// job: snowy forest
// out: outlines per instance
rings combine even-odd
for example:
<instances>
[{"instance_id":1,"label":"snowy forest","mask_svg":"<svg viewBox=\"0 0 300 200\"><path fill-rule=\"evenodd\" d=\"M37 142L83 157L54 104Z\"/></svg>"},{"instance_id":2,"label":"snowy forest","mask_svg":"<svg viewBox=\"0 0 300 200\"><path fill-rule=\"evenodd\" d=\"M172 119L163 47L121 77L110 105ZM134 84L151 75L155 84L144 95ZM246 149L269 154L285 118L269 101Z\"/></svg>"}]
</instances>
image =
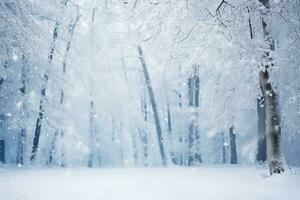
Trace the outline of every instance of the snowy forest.
<instances>
[{"instance_id":1,"label":"snowy forest","mask_svg":"<svg viewBox=\"0 0 300 200\"><path fill-rule=\"evenodd\" d=\"M258 200L284 198L291 200L300 198L300 89L300 0L0 0L0 200L26 199L48 199L39 195L50 193L49 199L160 199L164 200L197 199L235 199ZM66 187L70 182L70 187L66 193L52 194L50 187ZM165 194L159 195L159 191L147 189L147 180L159 188L161 184ZM218 195L213 187L223 188L223 197ZM94 188L79 194L83 184L88 184L87 188ZM71 174L71 179L63 180L59 186L55 180L63 179ZM239 193L232 191L236 184L241 185ZM250 190L258 190L257 196L248 195ZM211 189L205 194L201 190L205 185ZM183 181L182 185L172 185L175 180ZM244 188L249 178L250 189ZM186 190L175 191L184 186ZM213 184L212 179L221 182ZM137 178L137 182L127 180ZM138 195L133 190L140 190ZM265 186L267 193L262 192Z\"/></svg>"}]
</instances>

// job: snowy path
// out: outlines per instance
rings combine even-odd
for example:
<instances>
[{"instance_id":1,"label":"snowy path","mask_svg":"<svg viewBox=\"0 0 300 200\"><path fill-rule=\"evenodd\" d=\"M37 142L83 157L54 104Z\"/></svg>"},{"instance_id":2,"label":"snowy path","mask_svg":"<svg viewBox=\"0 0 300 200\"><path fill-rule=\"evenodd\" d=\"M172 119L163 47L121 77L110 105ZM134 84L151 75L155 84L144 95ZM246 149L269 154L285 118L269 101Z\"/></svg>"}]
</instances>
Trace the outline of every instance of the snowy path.
<instances>
[{"instance_id":1,"label":"snowy path","mask_svg":"<svg viewBox=\"0 0 300 200\"><path fill-rule=\"evenodd\" d=\"M300 168L293 173L291 171L283 175L279 175L265 178L263 174L267 171L246 167L210 167L191 168L155 168L97 169L88 169L84 168L76 169L30 169L24 170L0 169L0 200L278 200L300 200Z\"/></svg>"}]
</instances>

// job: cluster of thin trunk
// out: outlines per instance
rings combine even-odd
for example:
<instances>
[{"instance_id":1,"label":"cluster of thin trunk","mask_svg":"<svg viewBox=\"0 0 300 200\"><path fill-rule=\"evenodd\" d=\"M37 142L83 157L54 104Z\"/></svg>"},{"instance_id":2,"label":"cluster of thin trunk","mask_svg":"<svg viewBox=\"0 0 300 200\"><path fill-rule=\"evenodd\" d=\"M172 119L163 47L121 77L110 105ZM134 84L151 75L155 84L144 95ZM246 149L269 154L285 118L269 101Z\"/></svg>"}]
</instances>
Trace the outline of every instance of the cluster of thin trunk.
<instances>
[{"instance_id":1,"label":"cluster of thin trunk","mask_svg":"<svg viewBox=\"0 0 300 200\"><path fill-rule=\"evenodd\" d=\"M53 59L55 54L59 31L60 23L58 18L55 23L52 36L52 40L48 56L48 65L43 76L43 79L40 92L40 99L38 112L38 116L36 122L33 141L30 159L33 162L36 158L37 153L39 148L39 143L42 129L42 125L45 117L45 110L46 106L45 104L47 92L47 87ZM22 54L22 59L21 84L19 89L21 94L21 99L23 100L20 111L21 119L19 123L20 129L18 137L17 163L21 165L24 164L24 159L26 136L26 124L24 121L28 113L26 109L26 98L27 68L26 55ZM69 54L72 39L76 25L79 19L79 11L77 8L77 13L74 19L70 22L69 29L69 38L68 38L62 65L62 69L63 77L65 77L67 66L67 61ZM47 164L52 164L54 160L54 153L57 149L56 150L56 145L59 135L61 140L63 140L64 131L63 128L63 119L60 119L61 126L55 131L53 139L51 145ZM64 88L62 88L59 102L61 110L63 110L63 107L65 95ZM62 163L60 163L61 166L65 166L63 157L64 155L64 150L62 146L61 151ZM61 12L63 12L63 8L68 4L68 0L64 0L62 4ZM63 118L63 112L62 115Z\"/></svg>"}]
</instances>

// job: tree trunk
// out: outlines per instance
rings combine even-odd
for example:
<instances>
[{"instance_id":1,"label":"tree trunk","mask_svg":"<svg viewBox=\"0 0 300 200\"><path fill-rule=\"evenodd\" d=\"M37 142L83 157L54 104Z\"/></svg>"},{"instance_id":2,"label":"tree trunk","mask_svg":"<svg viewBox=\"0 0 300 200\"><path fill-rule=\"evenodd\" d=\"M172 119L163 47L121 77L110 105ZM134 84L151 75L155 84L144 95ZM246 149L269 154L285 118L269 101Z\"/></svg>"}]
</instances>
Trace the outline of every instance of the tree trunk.
<instances>
[{"instance_id":1,"label":"tree trunk","mask_svg":"<svg viewBox=\"0 0 300 200\"><path fill-rule=\"evenodd\" d=\"M225 138L224 133L221 133L222 148L222 163L225 164L227 163L226 159L227 157L226 153L226 149Z\"/></svg>"},{"instance_id":2,"label":"tree trunk","mask_svg":"<svg viewBox=\"0 0 300 200\"><path fill-rule=\"evenodd\" d=\"M44 116L45 103L46 91L47 86L49 77L50 70L48 69L47 69L43 77L43 80L41 88L41 97L39 107L38 118L37 118L35 131L31 155L30 160L33 161L35 160L37 151L38 151L39 140L40 136L42 123ZM57 21L55 24L55 26L53 31L52 42L52 43L48 57L48 64L51 65L53 58L55 50L57 37L58 37L58 29L59 25Z\"/></svg>"},{"instance_id":3,"label":"tree trunk","mask_svg":"<svg viewBox=\"0 0 300 200\"><path fill-rule=\"evenodd\" d=\"M0 79L0 91L2 88L2 86L5 80L5 79L6 78L1 76ZM6 70L8 66L8 62L9 61L5 60L3 68L4 66L5 70Z\"/></svg>"},{"instance_id":4,"label":"tree trunk","mask_svg":"<svg viewBox=\"0 0 300 200\"><path fill-rule=\"evenodd\" d=\"M5 141L4 139L0 139L0 163L5 163ZM4 122L5 116L6 115L2 114L0 116L0 127L1 129ZM2 77L1 75L0 80L0 91L2 88L3 84L5 80L5 77ZM8 62L9 61L5 60L3 68L4 67L5 69L3 70L6 70L8 66Z\"/></svg>"},{"instance_id":5,"label":"tree trunk","mask_svg":"<svg viewBox=\"0 0 300 200\"><path fill-rule=\"evenodd\" d=\"M62 141L61 152L61 162L60 166L65 167L66 165L64 161L64 156L65 156L63 139L64 135L63 120L64 122L64 106L65 96L64 87L63 85L61 89L60 102L60 110L62 111L62 115L60 121L59 119L60 128L54 132L56 133L55 134L52 141L51 148L49 156L48 164L52 164L53 160L53 152L55 152L56 144L58 135L60 135L57 133L60 133L61 141ZM64 80L67 68L67 62L69 57L69 53L71 46L73 37L77 23L78 22L80 17L79 11L78 9L75 18L70 22L69 27L69 36L66 47L62 65L63 78Z\"/></svg>"},{"instance_id":6,"label":"tree trunk","mask_svg":"<svg viewBox=\"0 0 300 200\"><path fill-rule=\"evenodd\" d=\"M261 89L266 100L266 137L267 151L267 155L269 167L270 174L284 172L283 161L282 163L281 152L281 119L278 101L278 96L272 87L271 83L269 79L269 74L267 70L263 71L260 71L259 76Z\"/></svg>"},{"instance_id":7,"label":"tree trunk","mask_svg":"<svg viewBox=\"0 0 300 200\"><path fill-rule=\"evenodd\" d=\"M266 129L266 117L265 100L263 96L262 98L258 99L257 100L257 104L258 122L258 138L257 149L256 160L259 162L265 162L267 158L266 151L266 137L265 133Z\"/></svg>"},{"instance_id":8,"label":"tree trunk","mask_svg":"<svg viewBox=\"0 0 300 200\"><path fill-rule=\"evenodd\" d=\"M1 139L0 142L0 163L5 163L5 140Z\"/></svg>"},{"instance_id":9,"label":"tree trunk","mask_svg":"<svg viewBox=\"0 0 300 200\"><path fill-rule=\"evenodd\" d=\"M270 14L270 7L269 0L259 0L265 8L261 10L261 18L262 22L263 34L264 38L268 45L268 49L264 52L261 66L263 69L259 72L259 76L260 86L262 93L266 101L266 136L267 152L267 156L270 174L276 173L280 173L284 172L284 169L281 154L281 118L278 99L279 99L278 94L274 90L269 76L270 76L269 72L270 68L274 66L273 58L272 57L271 52L275 50L274 43L269 32L267 20Z\"/></svg>"},{"instance_id":10,"label":"tree trunk","mask_svg":"<svg viewBox=\"0 0 300 200\"><path fill-rule=\"evenodd\" d=\"M56 131L52 140L51 147L48 160L47 164L49 165L53 164L54 159L54 155L53 154L55 153L55 149L56 143L58 132Z\"/></svg>"},{"instance_id":11,"label":"tree trunk","mask_svg":"<svg viewBox=\"0 0 300 200\"><path fill-rule=\"evenodd\" d=\"M144 166L148 166L148 142L147 129L146 131L145 127L140 127L139 134L141 140L143 152L143 162ZM143 95L141 99L141 104L142 116L146 125L147 121L148 123L148 112L149 114L147 102L146 92L143 92Z\"/></svg>"},{"instance_id":12,"label":"tree trunk","mask_svg":"<svg viewBox=\"0 0 300 200\"><path fill-rule=\"evenodd\" d=\"M94 156L95 132L94 121L96 113L95 110L95 103L93 98L94 88L94 83L92 79L90 82L90 92L89 97L90 99L89 106L89 148L90 150L88 162L88 167L93 167L94 163ZM90 45L92 50L91 57L91 66L95 66L96 65L94 51L95 51L94 40L94 27L96 12L96 7L93 7L92 12L91 18L90 33Z\"/></svg>"},{"instance_id":13,"label":"tree trunk","mask_svg":"<svg viewBox=\"0 0 300 200\"><path fill-rule=\"evenodd\" d=\"M236 143L236 136L234 132L233 133L234 127L235 126L231 126L229 129L230 143L230 148L231 156L230 160L231 164L237 164L238 162L237 158Z\"/></svg>"},{"instance_id":14,"label":"tree trunk","mask_svg":"<svg viewBox=\"0 0 300 200\"><path fill-rule=\"evenodd\" d=\"M166 165L166 159L164 145L164 141L162 136L162 132L157 107L156 101L154 95L153 89L151 83L148 70L146 64L144 60L144 57L142 49L139 45L138 47L139 57L142 65L144 76L146 83L151 104L154 116L155 123L158 140L159 148L163 165Z\"/></svg>"},{"instance_id":15,"label":"tree trunk","mask_svg":"<svg viewBox=\"0 0 300 200\"><path fill-rule=\"evenodd\" d=\"M226 146L225 142L224 133L222 132L218 132L215 136L213 140L214 144L212 149L215 157L214 162L214 163L219 164L225 164L226 162Z\"/></svg>"},{"instance_id":16,"label":"tree trunk","mask_svg":"<svg viewBox=\"0 0 300 200\"><path fill-rule=\"evenodd\" d=\"M94 157L95 139L95 131L94 122L95 116L96 114L94 106L94 102L92 98L92 96L90 96L90 102L89 119L89 143L90 153L88 163L88 167L93 167L94 163Z\"/></svg>"},{"instance_id":17,"label":"tree trunk","mask_svg":"<svg viewBox=\"0 0 300 200\"><path fill-rule=\"evenodd\" d=\"M26 122L23 120L25 120L27 116L25 94L26 96L26 92L27 72L27 63L25 55L23 53L22 57L22 61L21 80L21 87L19 88L20 94L21 92L20 118L19 124L20 130L18 136L17 158L16 160L18 165L23 165L24 163L25 144L26 140Z\"/></svg>"},{"instance_id":18,"label":"tree trunk","mask_svg":"<svg viewBox=\"0 0 300 200\"><path fill-rule=\"evenodd\" d=\"M202 161L200 150L200 136L198 124L197 125L198 112L197 110L199 106L200 82L199 75L199 68L198 64L193 66L193 71L191 76L188 80L188 86L189 102L189 106L193 108L192 115L192 119L190 122L188 132L188 164L189 166L197 163L201 163Z\"/></svg>"}]
</instances>

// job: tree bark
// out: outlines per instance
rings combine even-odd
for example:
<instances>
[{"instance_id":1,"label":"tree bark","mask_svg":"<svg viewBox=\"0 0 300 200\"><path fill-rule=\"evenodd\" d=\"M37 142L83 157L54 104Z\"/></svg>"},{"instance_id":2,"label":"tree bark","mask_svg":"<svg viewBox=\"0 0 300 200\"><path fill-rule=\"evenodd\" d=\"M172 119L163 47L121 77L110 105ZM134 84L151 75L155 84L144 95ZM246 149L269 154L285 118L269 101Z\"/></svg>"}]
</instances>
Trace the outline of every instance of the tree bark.
<instances>
[{"instance_id":1,"label":"tree bark","mask_svg":"<svg viewBox=\"0 0 300 200\"><path fill-rule=\"evenodd\" d=\"M269 72L270 68L274 66L273 58L272 57L271 52L275 50L274 43L269 32L267 20L270 14L270 7L269 0L259 0L264 7L264 9L261 9L261 15L263 34L264 38L267 43L268 47L263 54L263 58L261 66L263 69L259 72L259 76L260 86L262 93L266 101L266 136L267 152L267 156L270 174L276 173L280 173L284 172L283 162L281 155L281 118L278 99L279 99L278 94L274 90L269 76L270 76Z\"/></svg>"},{"instance_id":2,"label":"tree bark","mask_svg":"<svg viewBox=\"0 0 300 200\"><path fill-rule=\"evenodd\" d=\"M269 167L270 174L276 173L280 173L284 172L283 162L281 156L281 119L278 101L278 96L275 92L273 88L269 79L269 73L266 69L265 71L260 71L259 76L260 84L262 92L266 100L266 136L267 152L267 156Z\"/></svg>"},{"instance_id":3,"label":"tree bark","mask_svg":"<svg viewBox=\"0 0 300 200\"><path fill-rule=\"evenodd\" d=\"M5 80L5 77L2 77L1 75L0 80L0 91L2 88L2 86ZM6 70L8 66L8 62L6 59L3 66L5 69Z\"/></svg>"},{"instance_id":4,"label":"tree bark","mask_svg":"<svg viewBox=\"0 0 300 200\"><path fill-rule=\"evenodd\" d=\"M154 116L155 123L157 135L158 137L158 141L160 153L163 165L166 165L166 159L164 145L164 141L162 135L162 131L160 123L158 111L156 101L154 95L153 89L151 83L150 77L149 74L144 58L143 52L141 47L139 45L138 47L138 51L140 60L142 65L144 76L146 83L151 104Z\"/></svg>"},{"instance_id":5,"label":"tree bark","mask_svg":"<svg viewBox=\"0 0 300 200\"><path fill-rule=\"evenodd\" d=\"M258 122L258 134L257 149L256 160L259 162L265 162L267 158L266 151L266 137L265 133L266 129L266 116L265 101L264 97L259 98L261 99L257 99L257 104Z\"/></svg>"},{"instance_id":6,"label":"tree bark","mask_svg":"<svg viewBox=\"0 0 300 200\"><path fill-rule=\"evenodd\" d=\"M1 138L0 141L0 163L5 163L5 140ZM4 116L6 115L2 114L0 116L0 127L1 129L4 122L5 117ZM0 91L1 91L3 84L6 78L1 76L0 79ZM6 59L3 66L5 69L6 70L8 66L8 62L7 59Z\"/></svg>"},{"instance_id":7,"label":"tree bark","mask_svg":"<svg viewBox=\"0 0 300 200\"><path fill-rule=\"evenodd\" d=\"M144 166L148 166L148 153L149 155L148 148L148 142L147 129L144 128L146 127L140 127L139 130L139 135L141 140L143 152L143 162ZM141 104L142 116L146 125L147 122L148 120L148 107L147 103L146 90L144 93L143 91L143 95L141 99Z\"/></svg>"},{"instance_id":8,"label":"tree bark","mask_svg":"<svg viewBox=\"0 0 300 200\"><path fill-rule=\"evenodd\" d=\"M227 155L226 157L226 152L225 137L223 131L221 134L222 148L222 163L225 164L226 164L227 160L226 162Z\"/></svg>"},{"instance_id":9,"label":"tree bark","mask_svg":"<svg viewBox=\"0 0 300 200\"><path fill-rule=\"evenodd\" d=\"M38 118L37 118L35 131L32 149L30 160L33 161L35 160L37 151L38 151L39 141L41 130L42 122L44 117L45 101L44 103L46 96L46 90L48 82L49 76L49 69L47 69L43 77L43 80L41 88L41 97L39 107ZM59 24L60 23L56 22L54 27L52 39L52 43L48 57L48 64L51 65L53 58L56 46L56 42L58 35L58 30Z\"/></svg>"},{"instance_id":10,"label":"tree bark","mask_svg":"<svg viewBox=\"0 0 300 200\"><path fill-rule=\"evenodd\" d=\"M3 163L4 165L5 161L5 140L1 139L0 142L0 163Z\"/></svg>"},{"instance_id":11,"label":"tree bark","mask_svg":"<svg viewBox=\"0 0 300 200\"><path fill-rule=\"evenodd\" d=\"M234 127L235 126L231 126L229 129L230 143L230 148L231 156L230 160L231 164L237 164L238 162L237 158L236 143L236 136L234 132L233 133Z\"/></svg>"},{"instance_id":12,"label":"tree bark","mask_svg":"<svg viewBox=\"0 0 300 200\"><path fill-rule=\"evenodd\" d=\"M26 122L24 121L26 118L27 113L26 108L26 102L25 98L26 92L27 72L27 64L25 55L23 53L22 57L22 61L21 80L21 86L19 89L19 90L21 94L21 101L20 114L20 118L21 118L19 122L20 132L19 130L18 140L17 159L17 164L19 165L23 165L24 163L24 157L26 138Z\"/></svg>"},{"instance_id":13,"label":"tree bark","mask_svg":"<svg viewBox=\"0 0 300 200\"><path fill-rule=\"evenodd\" d=\"M90 96L90 102L89 119L89 143L90 153L88 163L88 167L93 167L94 155L94 143L95 135L94 124L95 114L94 102L92 98L92 96Z\"/></svg>"},{"instance_id":14,"label":"tree bark","mask_svg":"<svg viewBox=\"0 0 300 200\"><path fill-rule=\"evenodd\" d=\"M199 68L198 64L193 66L193 71L191 76L188 80L188 86L189 102L189 106L193 108L192 115L192 119L189 123L188 134L188 164L189 166L197 163L201 163L202 161L200 150L200 137L199 128L197 124L198 113L197 110L199 106L200 83L199 74Z\"/></svg>"},{"instance_id":15,"label":"tree bark","mask_svg":"<svg viewBox=\"0 0 300 200\"><path fill-rule=\"evenodd\" d=\"M48 164L52 164L53 160L53 154L55 151L56 146L57 138L59 135L60 132L60 137L62 141L61 154L61 161L60 165L61 167L65 167L66 165L64 161L64 156L65 156L63 139L64 135L63 120L64 122L64 107L65 95L64 86L62 86L60 97L60 105L59 105L62 112L62 117L59 122L60 126L58 130L56 130L51 144L51 148L49 156ZM67 67L67 63L72 42L73 37L77 23L78 22L80 17L79 11L78 9L75 18L70 22L69 27L69 36L66 47L62 65L62 70L63 76L64 78L66 73Z\"/></svg>"}]
</instances>

